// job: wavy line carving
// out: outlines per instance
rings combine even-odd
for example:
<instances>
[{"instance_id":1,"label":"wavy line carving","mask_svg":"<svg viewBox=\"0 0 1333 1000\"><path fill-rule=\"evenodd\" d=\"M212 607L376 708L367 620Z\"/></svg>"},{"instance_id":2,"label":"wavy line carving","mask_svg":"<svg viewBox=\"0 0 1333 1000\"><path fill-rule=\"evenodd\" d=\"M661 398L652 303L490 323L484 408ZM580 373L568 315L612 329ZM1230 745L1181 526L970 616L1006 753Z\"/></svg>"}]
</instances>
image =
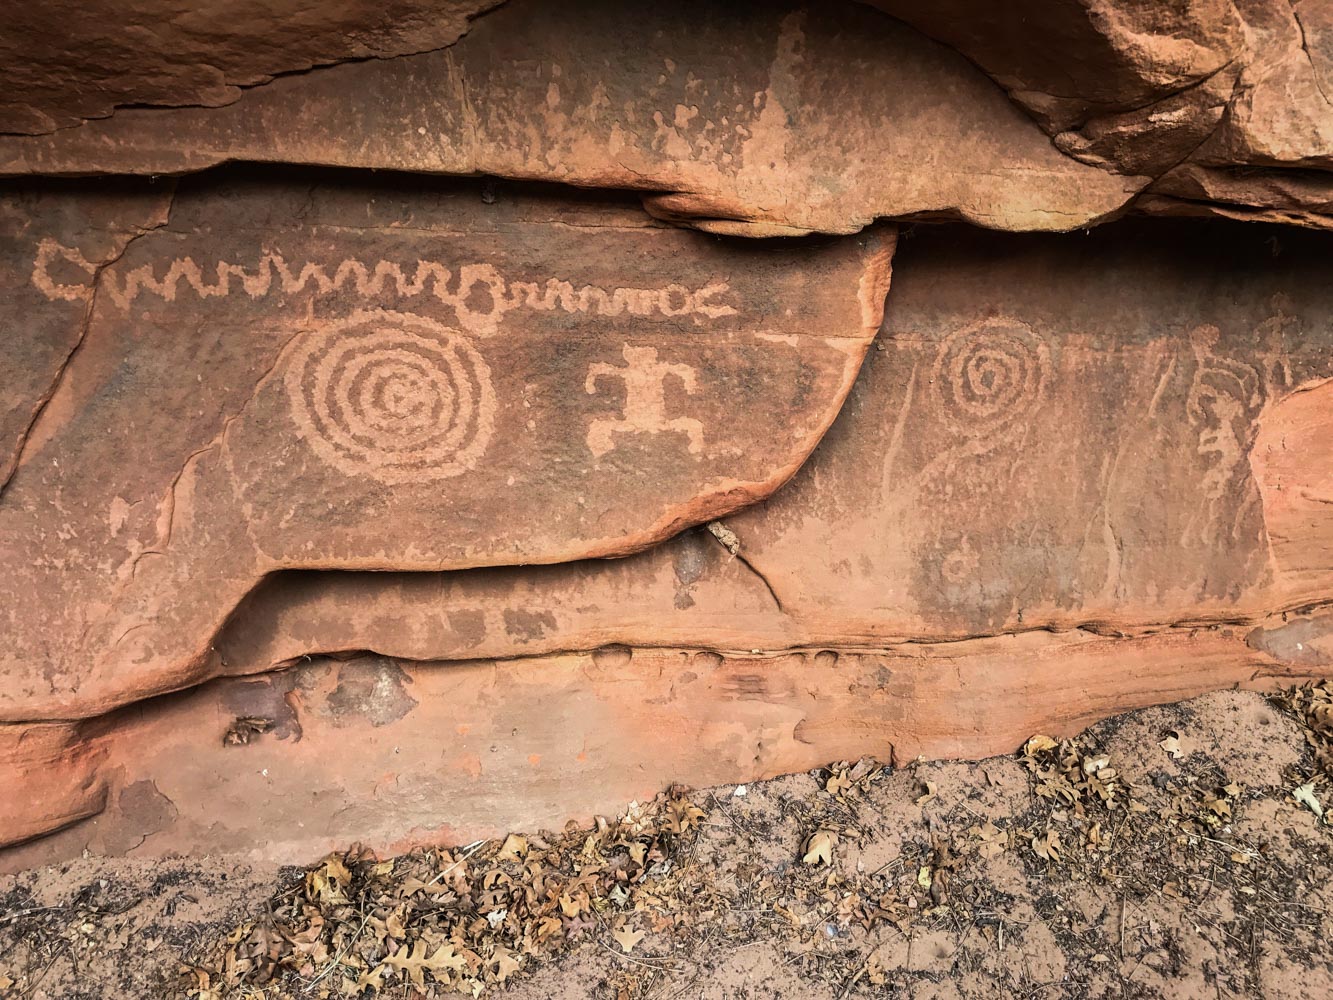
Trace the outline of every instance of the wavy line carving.
<instances>
[{"instance_id":1,"label":"wavy line carving","mask_svg":"<svg viewBox=\"0 0 1333 1000\"><path fill-rule=\"evenodd\" d=\"M311 261L295 268L278 252L265 252L252 267L220 259L207 271L189 256L172 260L160 275L152 262L118 273L113 268L100 275L101 293L123 310L147 293L173 303L184 286L203 299L229 296L237 288L252 298L261 298L275 289L287 296L311 290L317 295L349 290L377 305L387 293L405 299L430 294L453 310L459 326L476 336L493 334L505 313L519 309L547 312L587 313L600 316L687 317L714 319L737 314L737 309L718 299L730 291L728 282L717 281L692 289L675 282L658 288L579 286L555 277L542 282L507 280L493 264L461 264L456 271L436 261L418 260L413 268L383 259L370 264L355 258L345 258L332 268ZM52 266L64 261L93 279L99 269L78 250L48 239L39 243L31 281L49 300L80 300L90 292L91 284L60 282L50 274Z\"/></svg>"}]
</instances>

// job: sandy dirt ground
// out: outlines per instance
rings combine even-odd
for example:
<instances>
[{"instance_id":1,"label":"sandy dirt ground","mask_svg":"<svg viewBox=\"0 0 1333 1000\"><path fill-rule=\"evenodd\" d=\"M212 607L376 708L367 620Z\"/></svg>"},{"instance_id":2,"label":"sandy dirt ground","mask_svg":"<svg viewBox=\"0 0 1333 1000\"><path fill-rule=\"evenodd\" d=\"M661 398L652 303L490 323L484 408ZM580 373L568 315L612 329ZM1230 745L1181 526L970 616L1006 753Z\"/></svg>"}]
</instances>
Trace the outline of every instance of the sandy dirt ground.
<instances>
[{"instance_id":1,"label":"sandy dirt ground","mask_svg":"<svg viewBox=\"0 0 1333 1000\"><path fill-rule=\"evenodd\" d=\"M377 859L351 848L308 869L257 869L223 859L96 859L0 878L0 998L131 1000L149 997L229 998L502 996L514 1000L595 997L623 1000L904 997L1199 997L1332 998L1333 837L1320 812L1333 801L1329 770L1333 703L1323 687L1273 701L1253 693L1223 693L1113 718L1068 742L1037 737L1011 755L977 762L917 763L890 771L867 759L739 788L675 789L599 824Z\"/></svg>"}]
</instances>

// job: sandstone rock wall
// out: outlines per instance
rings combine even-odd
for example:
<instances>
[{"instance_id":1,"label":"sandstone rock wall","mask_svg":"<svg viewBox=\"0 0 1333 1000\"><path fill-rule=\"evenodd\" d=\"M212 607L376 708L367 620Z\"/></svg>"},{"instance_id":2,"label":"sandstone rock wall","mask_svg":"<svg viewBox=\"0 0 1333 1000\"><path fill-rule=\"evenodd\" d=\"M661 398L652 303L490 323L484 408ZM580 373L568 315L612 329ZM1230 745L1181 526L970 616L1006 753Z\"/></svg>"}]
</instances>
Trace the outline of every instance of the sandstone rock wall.
<instances>
[{"instance_id":1,"label":"sandstone rock wall","mask_svg":"<svg viewBox=\"0 0 1333 1000\"><path fill-rule=\"evenodd\" d=\"M0 416L0 843L7 868L94 851L230 851L296 859L353 839L380 847L559 823L675 782L743 781L867 753L895 759L1001 753L1040 729L1069 731L1112 712L1230 685L1263 685L1329 673L1333 641L1333 287L1329 287L1322 11L1311 4L1026 4L970 21L955 7L780 4L651 8L513 0L495 8L292 11L283 28L170 20L147 51L180 56L221 30L217 66L157 76L115 54L96 66L34 48L1 109L0 366L6 385ZM21 49L45 15L30 13L0 39Z\"/></svg>"}]
</instances>

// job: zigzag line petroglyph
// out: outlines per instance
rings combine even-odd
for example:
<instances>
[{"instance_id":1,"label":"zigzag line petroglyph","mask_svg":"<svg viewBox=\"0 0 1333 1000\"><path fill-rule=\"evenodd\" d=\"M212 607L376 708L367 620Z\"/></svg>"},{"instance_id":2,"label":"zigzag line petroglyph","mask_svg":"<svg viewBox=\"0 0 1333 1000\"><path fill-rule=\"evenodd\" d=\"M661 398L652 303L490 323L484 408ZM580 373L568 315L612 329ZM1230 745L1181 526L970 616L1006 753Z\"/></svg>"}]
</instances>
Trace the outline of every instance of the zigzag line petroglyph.
<instances>
[{"instance_id":1,"label":"zigzag line petroglyph","mask_svg":"<svg viewBox=\"0 0 1333 1000\"><path fill-rule=\"evenodd\" d=\"M728 283L717 281L692 289L675 282L659 288L603 287L551 278L543 282L508 280L491 264L464 264L453 270L435 261L418 260L413 268L383 259L370 264L354 258L343 259L332 270L314 261L291 267L281 253L265 252L253 267L219 259L207 272L190 257L174 258L160 276L152 262L118 273L112 268L101 275L105 298L125 310L143 295L151 295L174 303L183 285L202 299L229 296L236 287L252 298L261 298L275 289L286 296L309 290L321 295L350 288L363 298L377 301L387 294L407 298L430 294L454 310L460 326L477 335L493 333L503 314L518 309L615 316L699 317L713 319L737 314L737 309L717 300L731 290ZM50 299L79 300L89 293L89 283L62 283L51 276L51 267L62 260L92 278L98 269L77 250L48 239L39 244L32 277L33 284Z\"/></svg>"}]
</instances>

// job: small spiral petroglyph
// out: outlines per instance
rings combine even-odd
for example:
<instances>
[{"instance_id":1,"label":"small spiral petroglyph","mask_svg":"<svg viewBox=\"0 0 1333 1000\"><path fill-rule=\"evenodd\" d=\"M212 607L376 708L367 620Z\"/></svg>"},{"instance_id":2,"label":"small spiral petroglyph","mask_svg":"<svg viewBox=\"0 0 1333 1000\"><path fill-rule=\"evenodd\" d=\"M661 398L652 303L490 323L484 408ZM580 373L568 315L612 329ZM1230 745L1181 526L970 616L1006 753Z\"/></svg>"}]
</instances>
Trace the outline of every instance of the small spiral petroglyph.
<instances>
[{"instance_id":1,"label":"small spiral petroglyph","mask_svg":"<svg viewBox=\"0 0 1333 1000\"><path fill-rule=\"evenodd\" d=\"M940 345L934 368L934 386L942 401L946 418L955 431L970 437L992 437L1023 418L1039 406L1045 395L1051 373L1050 351L1045 342L1024 323L1009 319L989 319L955 332Z\"/></svg>"},{"instance_id":2,"label":"small spiral petroglyph","mask_svg":"<svg viewBox=\"0 0 1333 1000\"><path fill-rule=\"evenodd\" d=\"M358 313L346 320L302 336L284 376L296 427L317 455L348 476L369 477L392 484L437 480L461 474L475 467L492 437L496 404L489 369L476 349L458 332L416 316L380 311Z\"/></svg>"}]
</instances>

